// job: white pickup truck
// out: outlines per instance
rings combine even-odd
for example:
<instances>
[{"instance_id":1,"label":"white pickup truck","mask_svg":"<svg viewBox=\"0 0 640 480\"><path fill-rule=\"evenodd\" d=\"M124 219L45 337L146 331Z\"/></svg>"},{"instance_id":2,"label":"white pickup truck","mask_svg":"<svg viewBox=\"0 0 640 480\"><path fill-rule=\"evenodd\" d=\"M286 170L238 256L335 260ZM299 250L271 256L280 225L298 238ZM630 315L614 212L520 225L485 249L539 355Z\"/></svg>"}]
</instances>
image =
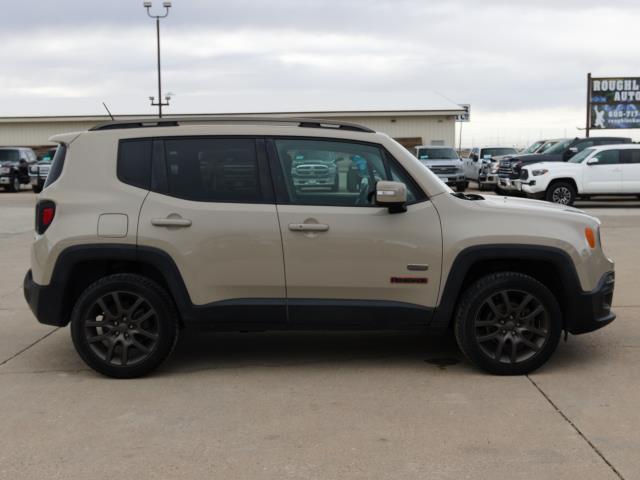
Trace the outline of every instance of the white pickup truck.
<instances>
[{"instance_id":1,"label":"white pickup truck","mask_svg":"<svg viewBox=\"0 0 640 480\"><path fill-rule=\"evenodd\" d=\"M516 182L519 189L529 197L536 198L567 205L572 205L576 198L603 195L640 195L640 144L623 144L621 145L608 145L586 149L577 154L567 162L543 162L528 165L522 168L520 179Z\"/></svg>"}]
</instances>

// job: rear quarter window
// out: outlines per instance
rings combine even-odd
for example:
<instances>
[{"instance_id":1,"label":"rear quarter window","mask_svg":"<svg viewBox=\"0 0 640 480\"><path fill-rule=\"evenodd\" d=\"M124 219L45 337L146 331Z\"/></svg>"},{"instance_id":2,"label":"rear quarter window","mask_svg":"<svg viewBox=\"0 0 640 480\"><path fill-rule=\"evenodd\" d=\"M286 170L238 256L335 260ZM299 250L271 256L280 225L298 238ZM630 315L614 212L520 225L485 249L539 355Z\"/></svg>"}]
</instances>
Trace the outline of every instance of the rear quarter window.
<instances>
[{"instance_id":1,"label":"rear quarter window","mask_svg":"<svg viewBox=\"0 0 640 480\"><path fill-rule=\"evenodd\" d=\"M118 152L117 173L118 179L122 182L126 184L145 189L150 189L151 179L152 145L152 140L147 139L141 140L124 140L120 141Z\"/></svg>"},{"instance_id":2,"label":"rear quarter window","mask_svg":"<svg viewBox=\"0 0 640 480\"><path fill-rule=\"evenodd\" d=\"M52 161L51 166L49 173L45 182L44 189L56 181L60 176L62 172L66 156L67 150L67 146L64 144L60 144L57 149Z\"/></svg>"}]
</instances>

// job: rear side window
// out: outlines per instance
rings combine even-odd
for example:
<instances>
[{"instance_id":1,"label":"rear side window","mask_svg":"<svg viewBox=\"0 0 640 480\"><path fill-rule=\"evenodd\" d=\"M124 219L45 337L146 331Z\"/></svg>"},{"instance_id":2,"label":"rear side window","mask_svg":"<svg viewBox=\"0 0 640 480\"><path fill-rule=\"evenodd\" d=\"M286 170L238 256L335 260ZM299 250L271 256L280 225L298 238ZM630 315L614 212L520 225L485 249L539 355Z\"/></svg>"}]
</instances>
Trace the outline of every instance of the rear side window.
<instances>
[{"instance_id":1,"label":"rear side window","mask_svg":"<svg viewBox=\"0 0 640 480\"><path fill-rule=\"evenodd\" d=\"M62 172L66 156L67 150L67 146L64 144L60 144L57 148L54 156L52 162L49 173L45 182L44 189L56 181L60 176Z\"/></svg>"},{"instance_id":2,"label":"rear side window","mask_svg":"<svg viewBox=\"0 0 640 480\"><path fill-rule=\"evenodd\" d=\"M626 156L625 163L627 163L640 164L640 150L636 149L630 149L624 151Z\"/></svg>"},{"instance_id":3,"label":"rear side window","mask_svg":"<svg viewBox=\"0 0 640 480\"><path fill-rule=\"evenodd\" d=\"M125 140L120 142L118 156L117 173L118 179L124 183L144 189L150 189L151 175L152 141L148 139L142 140Z\"/></svg>"},{"instance_id":4,"label":"rear side window","mask_svg":"<svg viewBox=\"0 0 640 480\"><path fill-rule=\"evenodd\" d=\"M167 183L169 195L189 200L216 202L243 203L252 203L261 201L262 197L260 186L255 139L193 138L165 139L165 158L167 173Z\"/></svg>"}]
</instances>

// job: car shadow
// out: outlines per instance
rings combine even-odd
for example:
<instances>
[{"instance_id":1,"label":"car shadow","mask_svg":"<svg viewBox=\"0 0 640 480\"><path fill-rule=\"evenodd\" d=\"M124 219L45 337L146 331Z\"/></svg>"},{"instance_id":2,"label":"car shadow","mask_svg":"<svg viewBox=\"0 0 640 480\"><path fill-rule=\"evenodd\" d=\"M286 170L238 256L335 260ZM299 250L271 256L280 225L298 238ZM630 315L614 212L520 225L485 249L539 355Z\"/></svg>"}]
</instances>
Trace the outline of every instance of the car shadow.
<instances>
[{"instance_id":1,"label":"car shadow","mask_svg":"<svg viewBox=\"0 0 640 480\"><path fill-rule=\"evenodd\" d=\"M440 369L458 366L470 367L464 360L452 335L433 337L423 333L409 332L298 332L231 333L184 331L169 361L162 368L160 374L170 374L174 372L194 372L204 370L248 367L252 366L275 367L292 367L316 364L337 364L351 362L373 366L403 366L410 365Z\"/></svg>"}]
</instances>

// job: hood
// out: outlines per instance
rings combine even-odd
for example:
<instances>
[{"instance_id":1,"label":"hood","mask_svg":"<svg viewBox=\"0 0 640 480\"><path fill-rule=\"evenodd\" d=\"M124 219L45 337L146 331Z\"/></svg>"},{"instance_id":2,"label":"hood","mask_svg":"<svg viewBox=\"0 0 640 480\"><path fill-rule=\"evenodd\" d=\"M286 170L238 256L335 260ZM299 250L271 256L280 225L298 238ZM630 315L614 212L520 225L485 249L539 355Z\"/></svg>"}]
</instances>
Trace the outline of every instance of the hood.
<instances>
[{"instance_id":1,"label":"hood","mask_svg":"<svg viewBox=\"0 0 640 480\"><path fill-rule=\"evenodd\" d=\"M599 222L596 218L577 208L558 204L540 200L536 200L516 197L506 197L495 195L487 195L483 197L487 207L504 210L504 209L521 212L525 214L537 213L542 214L566 214L586 216L594 219L594 221Z\"/></svg>"},{"instance_id":2,"label":"hood","mask_svg":"<svg viewBox=\"0 0 640 480\"><path fill-rule=\"evenodd\" d=\"M507 160L514 160L518 161L521 160L525 162L531 162L541 158L539 154L528 154L520 155L516 154L512 154L510 155L506 155L504 159Z\"/></svg>"},{"instance_id":3,"label":"hood","mask_svg":"<svg viewBox=\"0 0 640 480\"><path fill-rule=\"evenodd\" d=\"M551 169L552 168L555 172L559 169L565 169L569 170L571 169L580 168L581 164L577 163L563 162L559 162L539 161L541 162L530 163L522 167L529 170L533 169L542 168L547 168Z\"/></svg>"}]
</instances>

